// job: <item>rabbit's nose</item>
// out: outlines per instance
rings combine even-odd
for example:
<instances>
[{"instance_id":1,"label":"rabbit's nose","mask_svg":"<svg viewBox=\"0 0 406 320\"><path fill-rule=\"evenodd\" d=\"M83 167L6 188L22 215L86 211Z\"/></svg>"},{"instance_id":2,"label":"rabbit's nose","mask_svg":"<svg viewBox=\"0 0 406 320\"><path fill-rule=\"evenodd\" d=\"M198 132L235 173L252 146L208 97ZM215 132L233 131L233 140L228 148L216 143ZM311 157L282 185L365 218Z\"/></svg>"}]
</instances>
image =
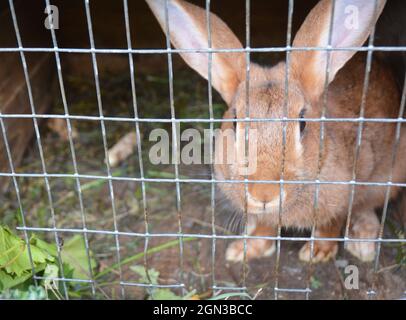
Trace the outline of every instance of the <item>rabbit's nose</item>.
<instances>
[{"instance_id":1,"label":"rabbit's nose","mask_svg":"<svg viewBox=\"0 0 406 320\"><path fill-rule=\"evenodd\" d=\"M279 185L269 184L259 184L253 183L248 186L248 199L253 205L258 206L269 206L270 204L274 204L278 205L280 189Z\"/></svg>"}]
</instances>

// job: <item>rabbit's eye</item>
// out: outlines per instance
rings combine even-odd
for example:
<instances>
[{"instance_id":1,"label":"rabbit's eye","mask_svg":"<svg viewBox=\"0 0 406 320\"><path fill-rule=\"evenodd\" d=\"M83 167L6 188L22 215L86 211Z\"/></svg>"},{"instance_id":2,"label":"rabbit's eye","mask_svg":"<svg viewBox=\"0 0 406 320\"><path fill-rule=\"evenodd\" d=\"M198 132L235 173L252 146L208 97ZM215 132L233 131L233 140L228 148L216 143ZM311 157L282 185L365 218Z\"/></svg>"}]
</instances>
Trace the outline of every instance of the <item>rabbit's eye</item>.
<instances>
[{"instance_id":1,"label":"rabbit's eye","mask_svg":"<svg viewBox=\"0 0 406 320\"><path fill-rule=\"evenodd\" d=\"M306 126L306 121L300 121L300 131L301 137L303 136ZM300 120L301 119L304 119L304 117L306 110L304 109L302 109L299 115Z\"/></svg>"}]
</instances>

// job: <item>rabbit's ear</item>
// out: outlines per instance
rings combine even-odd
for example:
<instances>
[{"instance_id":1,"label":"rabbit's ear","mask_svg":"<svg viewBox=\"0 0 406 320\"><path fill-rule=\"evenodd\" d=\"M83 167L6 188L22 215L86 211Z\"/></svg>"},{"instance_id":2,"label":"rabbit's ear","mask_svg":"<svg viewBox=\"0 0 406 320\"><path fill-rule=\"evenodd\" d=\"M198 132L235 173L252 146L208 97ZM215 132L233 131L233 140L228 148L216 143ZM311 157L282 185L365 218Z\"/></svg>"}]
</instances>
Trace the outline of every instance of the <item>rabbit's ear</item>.
<instances>
[{"instance_id":1,"label":"rabbit's ear","mask_svg":"<svg viewBox=\"0 0 406 320\"><path fill-rule=\"evenodd\" d=\"M333 50L337 48L359 47L363 45L369 36L375 24L385 5L386 0L321 0L307 17L298 32L294 40L293 47L326 47L330 44ZM341 50L331 51L330 59L327 59L327 50L310 50L308 51L293 51L292 56L292 70L294 75L299 79L310 98L317 99L323 92L326 81L326 76L327 60L329 60L329 76L327 83L333 81L337 73L352 57L357 52L353 50Z\"/></svg>"},{"instance_id":2,"label":"rabbit's ear","mask_svg":"<svg viewBox=\"0 0 406 320\"><path fill-rule=\"evenodd\" d=\"M175 48L180 49L207 49L209 44L208 40L206 17L206 10L181 0L146 0L165 33L167 29L166 18L166 5L168 10L168 16L170 37L171 41ZM245 56L242 52L226 53L212 53L212 85L222 96L225 101L230 104L238 86L245 76ZM210 14L211 40L211 47L214 49L241 49L242 45L238 39L223 21L213 14ZM182 52L181 55L188 65L198 72L202 76L208 80L208 53L197 52L191 53L186 53Z\"/></svg>"}]
</instances>

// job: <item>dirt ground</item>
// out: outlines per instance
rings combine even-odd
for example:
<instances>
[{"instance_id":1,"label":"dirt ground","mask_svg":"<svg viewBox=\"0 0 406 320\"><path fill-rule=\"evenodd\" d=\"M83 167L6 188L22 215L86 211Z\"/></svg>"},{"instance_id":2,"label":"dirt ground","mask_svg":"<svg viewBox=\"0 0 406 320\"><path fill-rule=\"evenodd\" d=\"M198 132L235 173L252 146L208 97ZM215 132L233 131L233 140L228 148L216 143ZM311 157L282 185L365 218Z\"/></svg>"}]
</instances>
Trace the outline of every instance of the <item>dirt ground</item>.
<instances>
[{"instance_id":1,"label":"dirt ground","mask_svg":"<svg viewBox=\"0 0 406 320\"><path fill-rule=\"evenodd\" d=\"M336 260L310 268L298 260L297 254L304 242L282 241L280 261L278 271L278 287L289 289L311 289L309 299L368 299L367 291L374 288L377 295L369 297L380 299L397 299L406 293L406 269L404 263L399 263L399 251L404 253L404 249L384 244L377 274L373 274L373 264L359 262L350 256L341 245ZM225 261L224 254L229 241L218 239L212 257L212 239L184 239L183 263L180 258L179 243L147 254L147 265L150 270L159 271L158 284L174 284L184 281L186 292L205 298L212 296L210 288L214 280L217 287L235 287L246 286L251 297L259 299L305 299L306 293L275 292L275 256L250 262L244 269L241 264L230 264ZM179 217L176 205L176 186L172 183L146 183L146 211L144 210L140 183L129 181L115 181L113 185L115 198L117 227L122 232L146 232L145 213L147 212L148 233L179 233ZM158 67L162 62L151 56L136 61L138 68L136 80L139 111L141 117L158 118L170 118L167 73ZM194 184L186 183L180 185L182 233L211 235L212 231L212 210L210 204L211 185L207 183ZM192 72L186 69L175 56L175 102L178 118L208 117L207 96L207 84ZM80 135L74 140L78 166L80 174L106 175L100 124L96 121L75 120L71 122ZM87 228L97 230L114 230L113 217L109 187L105 181L81 179ZM74 180L66 178L54 178L50 180L58 228L82 228L82 218ZM132 116L130 79L127 73L113 75L102 68L101 79L103 106L106 116ZM19 178L23 204L27 212L27 225L37 227L50 227L52 222L43 178ZM79 76L74 72L66 77L68 104L72 115L98 115L93 78ZM43 124L41 131L47 170L51 173L72 173L73 166L68 142L62 140ZM90 246L98 262L98 271L102 272L116 263L116 244L113 235L89 234ZM140 130L143 134L142 151L145 176L152 178L174 178L174 166L154 166L148 162L148 132L158 125L154 123L143 123ZM145 237L121 236L119 240L121 261L143 252L145 248ZM116 270L101 278L99 284L103 291L101 298L121 298L118 284L119 274ZM215 225L217 234L226 234L230 219L227 206L216 192ZM106 121L108 143L110 148L124 134L135 128L133 123ZM138 158L136 153L112 171L114 176L140 177ZM34 140L33 145L28 151L23 164L18 168L17 172L41 172L38 150ZM10 186L9 193L4 196L1 210L6 224L14 219L17 212L14 191ZM344 267L352 264L359 267L360 285L358 290L346 290L344 286ZM140 277L130 267L143 264L143 259L136 259L130 263L123 264L121 280L125 282L141 282ZM198 178L209 178L209 167L184 167L179 169L181 177ZM147 290L133 286L125 286L125 298L143 299L149 295ZM148 250L167 244L177 239L166 237L152 238L148 242ZM220 98L215 94L214 106L216 117L220 118L225 107ZM385 229L385 237L396 237L397 223L389 217L395 227ZM62 104L57 94L52 112L62 114ZM116 60L126 68L126 56ZM216 294L234 292L219 289ZM205 129L203 124L195 124L198 129ZM291 231L288 235L304 235ZM180 290L174 288L173 293L181 294ZM52 235L43 234L52 241ZM83 69L90 65L82 62ZM65 232L62 237L72 236Z\"/></svg>"}]
</instances>

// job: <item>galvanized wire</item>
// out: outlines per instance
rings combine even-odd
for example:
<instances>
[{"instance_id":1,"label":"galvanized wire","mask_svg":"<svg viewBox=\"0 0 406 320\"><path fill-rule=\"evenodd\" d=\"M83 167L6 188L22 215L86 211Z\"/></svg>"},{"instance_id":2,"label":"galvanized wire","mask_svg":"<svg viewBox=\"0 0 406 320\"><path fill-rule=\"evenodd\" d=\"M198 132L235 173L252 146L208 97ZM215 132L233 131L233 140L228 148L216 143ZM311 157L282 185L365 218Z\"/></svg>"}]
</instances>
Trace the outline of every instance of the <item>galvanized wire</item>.
<instances>
[{"instance_id":1,"label":"galvanized wire","mask_svg":"<svg viewBox=\"0 0 406 320\"><path fill-rule=\"evenodd\" d=\"M97 101L99 116L103 118L103 108L100 85L98 65L97 60L96 53L92 51L91 55L96 91ZM104 120L100 120L100 125L101 129L104 152L107 174L110 178L111 174L111 170L110 165L108 159L108 148L106 128ZM84 1L88 32L90 45L91 49L95 47L90 6L89 0ZM115 198L113 185L112 180L108 180L108 184L111 203L113 216L113 221L115 230L118 231L117 215L116 210ZM123 281L121 263L120 246L119 237L115 235L116 256L118 265L118 269L120 280L120 282ZM125 298L125 287L121 285L121 294L122 298Z\"/></svg>"},{"instance_id":2,"label":"galvanized wire","mask_svg":"<svg viewBox=\"0 0 406 320\"><path fill-rule=\"evenodd\" d=\"M36 118L33 118L33 122L36 139L41 163L42 171L44 175L44 180L49 203L49 211L50 209L52 223L54 228L56 228L56 217L51 188L49 181L49 179L46 175L47 171L45 161L39 128L38 122ZM27 63L24 51L20 51L20 57L23 69L27 90L31 112L34 116L36 113L36 109L34 101L30 77ZM9 6L12 17L14 29L17 41L18 46L21 47L23 46L18 24L17 16L15 10L13 0L9 0ZM54 232L54 237L57 250L58 263L62 278L64 278L63 261L62 262L61 251L60 238L57 231ZM68 291L67 289L66 282L62 283L63 288L63 292L66 299L69 299ZM33 259L30 256L31 264Z\"/></svg>"},{"instance_id":3,"label":"galvanized wire","mask_svg":"<svg viewBox=\"0 0 406 320\"><path fill-rule=\"evenodd\" d=\"M63 77L60 57L59 52L55 51L55 58L57 70L59 85L61 93L62 101L65 115L69 115L69 110L65 92L65 87ZM74 171L75 174L78 174L78 168L76 156L72 134L72 129L71 120L68 118L66 118L66 122L68 131L68 136L70 149ZM75 180L76 184L76 189L78 194L79 204L83 228L86 229L87 227L84 204L80 179L76 178ZM88 271L90 279L93 279L93 272L91 262L90 252L89 245L89 240L87 234L84 234L85 250L87 259L88 267ZM58 49L58 45L53 23L53 20L50 20L50 29L52 40L53 46ZM95 297L95 287L93 283L91 284L92 294ZM51 4L49 0L45 0L46 8L49 8Z\"/></svg>"},{"instance_id":4,"label":"galvanized wire","mask_svg":"<svg viewBox=\"0 0 406 320\"><path fill-rule=\"evenodd\" d=\"M385 181L357 181L356 166L361 146L363 126L368 123L396 124L396 133L392 155L392 169L398 152L402 126L406 121L403 117L406 100L406 83L403 92L398 118L365 118L365 107L373 52L406 52L406 47L402 46L379 47L374 45L374 32L372 32L368 45L364 47L331 48L332 23L330 29L328 47L291 47L294 0L289 0L286 39L286 47L274 47L251 48L251 1L245 0L245 46L241 48L213 48L210 12L211 0L206 0L205 14L206 30L208 35L207 48L179 49L171 48L170 16L168 10L168 0L165 1L165 25L166 49L136 49L132 48L128 0L123 0L123 12L127 45L126 49L109 48L105 49L96 48L93 31L90 4L90 0L84 0L89 42L89 48L60 48L52 24L50 30L53 47L36 48L24 47L21 38L13 0L8 0L18 47L0 48L0 53L19 53L27 88L31 114L5 114L0 112L0 125L10 172L0 172L0 177L12 179L21 217L21 225L16 228L23 232L35 282L45 279L59 281L63 284L65 298L69 299L67 284L73 282L89 284L94 296L97 285L92 269L89 242L89 235L106 235L115 238L115 248L122 298L125 298L125 288L134 286L147 289L162 288L180 289L185 295L184 238L211 239L211 279L213 292L228 291L238 291L247 292L247 239L262 239L276 242L275 282L273 287L275 300L280 292L303 294L308 299L312 291L310 284L310 271L305 288L281 288L279 281L281 246L282 242L310 241L312 261L314 241L330 241L342 243L359 242L371 242L377 244L374 272L378 270L381 245L387 243L405 244L406 240L397 238L383 238L383 231L387 215L391 189L395 187L406 188L406 183L394 182L392 170ZM210 132L210 160L214 159L213 132L215 123L233 122L246 124L255 122L282 123L283 153L280 180L249 180L247 176L242 180L215 179L213 164L209 179L196 179L180 178L178 162L174 163L175 179L153 178L145 178L142 155L140 123L158 123L168 123L172 124L173 147L178 154L177 125L183 123L196 123L209 124ZM320 118L288 118L288 110L290 54L296 51L327 51L327 61L332 51L346 51L367 52L367 57L360 115L355 118L326 118L326 110L328 91L328 84L326 79L323 101L323 110ZM351 123L358 124L352 180L348 181L325 181L320 178L320 161L316 180L284 180L286 133L287 123L300 121L320 123L320 160L323 153L324 127L325 123ZM350 199L345 236L332 238L316 237L314 225L310 237L294 237L282 236L281 218L283 210L283 200L284 185L315 185L314 213L317 217L320 186L326 185L341 185L350 187ZM279 220L277 235L257 236L247 234L247 228L242 235L225 235L217 233L215 225L216 184L244 184L245 196L245 220L247 221L247 207L248 185L253 184L272 184L280 186ZM285 90L285 104L282 118L251 118L249 113L250 71L251 53L286 53ZM208 53L208 104L209 118L177 119L174 92L174 84L172 55L180 53ZM213 109L212 79L213 55L221 53L244 53L246 66L245 97L246 114L244 118L234 119L215 119ZM146 118L139 118L135 77L136 75L133 55L145 54L162 54L167 56L168 70L170 119ZM124 54L128 55L133 111L135 117L104 117L97 59L98 54ZM60 57L60 53L90 54L92 63L99 116L71 115L67 101ZM34 102L29 71L24 54L34 52L54 54L64 114L37 114ZM385 189L385 200L379 235L376 239L358 239L348 236L356 186L380 187ZM110 166L107 160L108 150L106 128L106 122L128 122L135 126L139 167L140 177L112 176ZM97 121L100 125L106 162L106 175L79 174L72 133L71 121ZM74 174L48 173L45 162L41 137L38 123L39 119L64 119L67 125L70 150ZM6 124L8 119L32 119L42 168L42 173L16 173L7 133L8 129ZM178 233L151 233L149 222L145 184L150 182L175 184ZM182 226L181 186L183 184L210 184L211 226L211 233L185 233ZM149 240L155 238L174 238L179 240L179 260L180 272L179 283L167 285L153 284L149 276L148 256ZM145 232L120 232L117 220L115 198L113 184L117 181L140 183L143 207ZM80 180L107 180L113 215L113 230L88 229L85 210ZM32 227L27 225L25 211L17 178L44 178L53 227ZM78 197L82 224L82 228L58 228L52 193L49 180L54 178L69 178L74 180ZM216 240L244 240L244 256L242 268L242 282L237 286L219 286L215 275L216 263ZM37 275L32 259L29 240L29 232L53 233L55 239L61 276L54 278L45 278ZM63 264L59 239L59 233L81 234L84 238L88 267L89 279L66 278L63 273ZM122 236L134 237L144 240L144 265L149 283L130 282L124 279L121 265L120 240ZM248 126L245 125L246 149L249 141ZM375 288L369 288L370 295L376 294ZM45 5L50 6L50 0L45 0ZM332 10L332 21L334 20L334 4ZM327 80L330 70L326 68Z\"/></svg>"},{"instance_id":5,"label":"galvanized wire","mask_svg":"<svg viewBox=\"0 0 406 320\"><path fill-rule=\"evenodd\" d=\"M170 0L165 0L165 28L166 44L168 51L167 55L168 67L169 89L171 120L176 119L176 114L174 101L173 76L173 70L172 53L169 51L171 47L170 24L168 8L168 1ZM178 148L181 148L178 144L178 134L176 126L176 122L172 121L172 146L175 151L175 160L174 167L176 180L179 176L179 168L178 159L179 153ZM178 231L181 235L183 231L182 224L181 199L180 184L179 182L175 182L176 188L176 207L178 219ZM183 285L184 279L184 247L183 240L184 239L180 238L179 245L179 254L180 276L180 280ZM183 288L182 292L184 295L186 291Z\"/></svg>"}]
</instances>

